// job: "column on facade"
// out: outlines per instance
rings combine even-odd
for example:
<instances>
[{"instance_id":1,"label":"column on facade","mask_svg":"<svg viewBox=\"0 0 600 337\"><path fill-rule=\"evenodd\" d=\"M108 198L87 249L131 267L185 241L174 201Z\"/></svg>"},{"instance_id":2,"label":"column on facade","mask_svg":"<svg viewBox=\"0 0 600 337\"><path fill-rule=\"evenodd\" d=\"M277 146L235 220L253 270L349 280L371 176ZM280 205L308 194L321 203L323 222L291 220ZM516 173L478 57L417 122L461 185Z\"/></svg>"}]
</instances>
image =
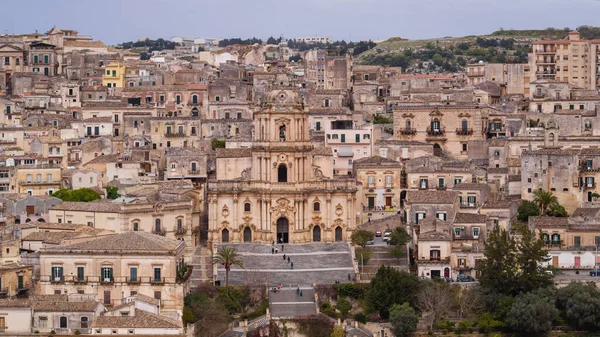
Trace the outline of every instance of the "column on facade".
<instances>
[{"instance_id":1,"label":"column on facade","mask_svg":"<svg viewBox=\"0 0 600 337\"><path fill-rule=\"evenodd\" d=\"M329 193L327 193L326 198L326 226L329 230L330 227L331 221L331 212L332 214L331 205L331 194Z\"/></svg>"},{"instance_id":2,"label":"column on facade","mask_svg":"<svg viewBox=\"0 0 600 337\"><path fill-rule=\"evenodd\" d=\"M273 231L271 223L272 223L271 219L270 204L270 198L269 198L265 201L266 203L266 211L267 225L267 229L272 232Z\"/></svg>"},{"instance_id":3,"label":"column on facade","mask_svg":"<svg viewBox=\"0 0 600 337\"><path fill-rule=\"evenodd\" d=\"M232 229L237 229L238 213L238 196L239 195L235 194L233 196L233 212Z\"/></svg>"},{"instance_id":4,"label":"column on facade","mask_svg":"<svg viewBox=\"0 0 600 337\"><path fill-rule=\"evenodd\" d=\"M346 225L347 227L350 226L351 222L351 218L354 212L354 204L352 195L349 193L347 197L347 204L346 208L347 216Z\"/></svg>"}]
</instances>

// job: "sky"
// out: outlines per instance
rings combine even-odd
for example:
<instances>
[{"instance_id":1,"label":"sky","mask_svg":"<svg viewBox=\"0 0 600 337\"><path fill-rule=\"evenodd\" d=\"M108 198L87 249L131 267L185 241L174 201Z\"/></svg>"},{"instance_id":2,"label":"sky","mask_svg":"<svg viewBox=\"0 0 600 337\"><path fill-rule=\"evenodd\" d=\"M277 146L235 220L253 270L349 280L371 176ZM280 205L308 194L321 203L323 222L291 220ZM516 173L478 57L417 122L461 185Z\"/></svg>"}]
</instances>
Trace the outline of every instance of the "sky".
<instances>
[{"instance_id":1,"label":"sky","mask_svg":"<svg viewBox=\"0 0 600 337\"><path fill-rule=\"evenodd\" d=\"M355 41L368 39L379 40L395 37L416 39L487 34L500 28L509 29L540 29L548 27L562 28L566 27L575 28L582 25L600 25L600 0L211 0L105 0L101 1L81 0L20 0L2 2L2 9L5 14L0 22L0 33L16 34L47 31L54 25L62 29L75 29L82 35L89 35L110 45L147 37L153 39L160 38L169 39L174 36L229 38L236 37L244 38L255 37L266 39L270 36L289 38L308 36L329 36L337 40Z\"/></svg>"}]
</instances>

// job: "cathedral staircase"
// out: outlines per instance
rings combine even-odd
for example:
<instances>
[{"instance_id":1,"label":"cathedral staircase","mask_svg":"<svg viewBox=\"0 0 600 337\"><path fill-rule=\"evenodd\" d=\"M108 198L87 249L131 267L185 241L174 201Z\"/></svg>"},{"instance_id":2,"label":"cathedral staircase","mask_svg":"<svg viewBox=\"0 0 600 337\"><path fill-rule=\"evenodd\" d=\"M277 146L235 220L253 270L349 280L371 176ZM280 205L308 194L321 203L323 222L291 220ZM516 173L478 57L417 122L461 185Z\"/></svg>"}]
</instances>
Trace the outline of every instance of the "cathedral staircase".
<instances>
[{"instance_id":1,"label":"cathedral staircase","mask_svg":"<svg viewBox=\"0 0 600 337\"><path fill-rule=\"evenodd\" d=\"M198 287L201 283L208 282L212 281L212 272L211 255L209 250L205 247L197 246L194 251L194 255L190 264L193 268L191 276L191 285L192 289Z\"/></svg>"}]
</instances>

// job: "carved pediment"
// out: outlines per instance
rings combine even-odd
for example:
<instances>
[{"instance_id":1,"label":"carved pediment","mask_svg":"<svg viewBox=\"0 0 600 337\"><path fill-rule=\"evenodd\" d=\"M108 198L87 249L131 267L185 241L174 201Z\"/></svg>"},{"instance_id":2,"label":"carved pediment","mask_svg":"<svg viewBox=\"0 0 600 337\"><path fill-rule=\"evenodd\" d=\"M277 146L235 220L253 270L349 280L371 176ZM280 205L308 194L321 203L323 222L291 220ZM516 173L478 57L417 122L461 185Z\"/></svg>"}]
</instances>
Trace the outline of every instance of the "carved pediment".
<instances>
[{"instance_id":1,"label":"carved pediment","mask_svg":"<svg viewBox=\"0 0 600 337\"><path fill-rule=\"evenodd\" d=\"M283 198L281 198L276 201L275 205L271 207L271 211L274 217L289 217L294 214L296 209L292 204L291 206L290 200Z\"/></svg>"},{"instance_id":2,"label":"carved pediment","mask_svg":"<svg viewBox=\"0 0 600 337\"><path fill-rule=\"evenodd\" d=\"M462 118L463 117L470 118L471 116L471 114L467 113L462 113L462 112L458 114L459 115L457 116Z\"/></svg>"},{"instance_id":3,"label":"carved pediment","mask_svg":"<svg viewBox=\"0 0 600 337\"><path fill-rule=\"evenodd\" d=\"M443 116L443 112L442 114L437 107L428 115L433 116Z\"/></svg>"},{"instance_id":4,"label":"carved pediment","mask_svg":"<svg viewBox=\"0 0 600 337\"><path fill-rule=\"evenodd\" d=\"M402 116L404 118L414 118L414 114L409 112L410 113L403 113Z\"/></svg>"}]
</instances>

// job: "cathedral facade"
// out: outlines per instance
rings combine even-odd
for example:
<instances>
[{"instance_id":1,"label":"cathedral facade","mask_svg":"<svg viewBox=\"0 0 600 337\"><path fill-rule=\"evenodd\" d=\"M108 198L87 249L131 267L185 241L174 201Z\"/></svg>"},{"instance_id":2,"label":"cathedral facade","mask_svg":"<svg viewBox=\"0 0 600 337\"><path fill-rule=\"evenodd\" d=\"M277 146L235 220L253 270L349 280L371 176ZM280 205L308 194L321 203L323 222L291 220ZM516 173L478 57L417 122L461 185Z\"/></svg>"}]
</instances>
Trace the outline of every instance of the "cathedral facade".
<instances>
[{"instance_id":1,"label":"cathedral facade","mask_svg":"<svg viewBox=\"0 0 600 337\"><path fill-rule=\"evenodd\" d=\"M357 222L357 186L354 179L333 178L332 151L328 148L315 148L310 141L308 115L295 87L282 87L271 88L261 104L261 109L254 113L254 127L252 148L218 149L216 163L216 179L208 182L209 219L208 238L209 244L230 242L293 243L349 241Z\"/></svg>"}]
</instances>

